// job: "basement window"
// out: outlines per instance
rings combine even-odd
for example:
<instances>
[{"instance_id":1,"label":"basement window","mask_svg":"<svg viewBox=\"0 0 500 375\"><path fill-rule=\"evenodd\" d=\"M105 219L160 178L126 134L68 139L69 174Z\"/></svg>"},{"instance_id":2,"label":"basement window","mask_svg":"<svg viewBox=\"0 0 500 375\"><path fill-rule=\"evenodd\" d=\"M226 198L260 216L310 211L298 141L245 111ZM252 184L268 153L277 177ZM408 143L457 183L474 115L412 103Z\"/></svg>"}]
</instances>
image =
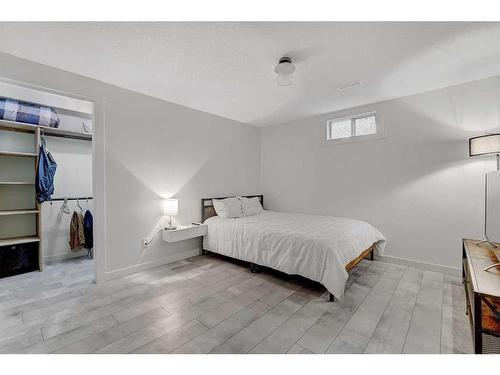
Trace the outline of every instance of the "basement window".
<instances>
[{"instance_id":1,"label":"basement window","mask_svg":"<svg viewBox=\"0 0 500 375\"><path fill-rule=\"evenodd\" d=\"M360 137L367 138L377 134L376 112L373 112L360 114L338 119L328 120L326 124L326 140L328 141L343 140Z\"/></svg>"}]
</instances>

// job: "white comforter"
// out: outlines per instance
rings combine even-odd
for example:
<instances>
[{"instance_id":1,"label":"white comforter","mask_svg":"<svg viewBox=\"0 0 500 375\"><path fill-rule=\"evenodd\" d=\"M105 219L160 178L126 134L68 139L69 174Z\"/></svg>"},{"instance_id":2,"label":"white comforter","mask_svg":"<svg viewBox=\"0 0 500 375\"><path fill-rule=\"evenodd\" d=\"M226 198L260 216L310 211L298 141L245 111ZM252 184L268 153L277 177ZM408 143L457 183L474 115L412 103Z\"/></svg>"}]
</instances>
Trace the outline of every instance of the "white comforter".
<instances>
[{"instance_id":1,"label":"white comforter","mask_svg":"<svg viewBox=\"0 0 500 375\"><path fill-rule=\"evenodd\" d=\"M265 210L263 214L233 219L223 219L217 216L211 217L204 222L208 225L208 232L203 241L204 249L221 254L278 270L290 274L298 274L322 284L336 297L342 297L348 275L344 267L375 243L375 252L381 254L385 245L385 238L379 231L366 222L344 218L325 216L274 212Z\"/></svg>"}]
</instances>

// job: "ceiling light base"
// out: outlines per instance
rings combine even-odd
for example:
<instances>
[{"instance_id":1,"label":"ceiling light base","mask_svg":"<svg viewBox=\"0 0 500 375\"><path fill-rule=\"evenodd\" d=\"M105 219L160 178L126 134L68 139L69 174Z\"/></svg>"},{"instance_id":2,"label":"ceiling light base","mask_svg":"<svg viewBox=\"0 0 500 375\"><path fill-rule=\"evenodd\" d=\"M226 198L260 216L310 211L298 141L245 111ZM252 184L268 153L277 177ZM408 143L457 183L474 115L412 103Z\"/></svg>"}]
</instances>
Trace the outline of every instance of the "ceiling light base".
<instances>
[{"instance_id":1,"label":"ceiling light base","mask_svg":"<svg viewBox=\"0 0 500 375\"><path fill-rule=\"evenodd\" d=\"M277 65L275 66L274 71L277 75L277 84L280 86L287 86L291 85L293 81L293 77L292 75L295 71L295 66L292 62L291 58L285 56L280 58Z\"/></svg>"}]
</instances>

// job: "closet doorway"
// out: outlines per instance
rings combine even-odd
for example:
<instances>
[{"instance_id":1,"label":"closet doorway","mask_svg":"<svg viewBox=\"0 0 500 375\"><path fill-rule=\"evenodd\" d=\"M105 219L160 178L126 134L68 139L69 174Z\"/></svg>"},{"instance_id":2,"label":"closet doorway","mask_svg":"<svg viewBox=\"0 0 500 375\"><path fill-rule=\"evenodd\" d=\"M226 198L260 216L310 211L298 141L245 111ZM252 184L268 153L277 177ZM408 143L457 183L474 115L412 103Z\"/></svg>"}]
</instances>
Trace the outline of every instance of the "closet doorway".
<instances>
[{"instance_id":1,"label":"closet doorway","mask_svg":"<svg viewBox=\"0 0 500 375\"><path fill-rule=\"evenodd\" d=\"M63 286L84 284L95 281L94 217L93 174L93 130L94 118L92 102L78 97L49 91L24 84L0 81L0 279L41 270L43 276L29 276L36 278L57 277Z\"/></svg>"}]
</instances>

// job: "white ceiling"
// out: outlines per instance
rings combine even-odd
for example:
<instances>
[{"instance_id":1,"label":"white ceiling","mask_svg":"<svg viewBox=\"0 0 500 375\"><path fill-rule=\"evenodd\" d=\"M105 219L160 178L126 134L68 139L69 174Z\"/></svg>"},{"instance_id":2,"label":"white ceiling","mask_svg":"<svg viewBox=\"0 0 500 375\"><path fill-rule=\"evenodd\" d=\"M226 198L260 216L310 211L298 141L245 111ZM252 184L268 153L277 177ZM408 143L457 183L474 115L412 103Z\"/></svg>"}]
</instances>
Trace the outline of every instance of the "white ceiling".
<instances>
[{"instance_id":1,"label":"white ceiling","mask_svg":"<svg viewBox=\"0 0 500 375\"><path fill-rule=\"evenodd\" d=\"M416 93L500 74L500 23L343 23L339 22L321 23L294 22L280 23L0 23L0 51L100 80L169 101L257 126L265 126ZM297 67L294 84L289 87L277 87L273 67L282 55L291 56ZM341 92L335 89L358 80L365 82L362 86Z\"/></svg>"}]
</instances>

